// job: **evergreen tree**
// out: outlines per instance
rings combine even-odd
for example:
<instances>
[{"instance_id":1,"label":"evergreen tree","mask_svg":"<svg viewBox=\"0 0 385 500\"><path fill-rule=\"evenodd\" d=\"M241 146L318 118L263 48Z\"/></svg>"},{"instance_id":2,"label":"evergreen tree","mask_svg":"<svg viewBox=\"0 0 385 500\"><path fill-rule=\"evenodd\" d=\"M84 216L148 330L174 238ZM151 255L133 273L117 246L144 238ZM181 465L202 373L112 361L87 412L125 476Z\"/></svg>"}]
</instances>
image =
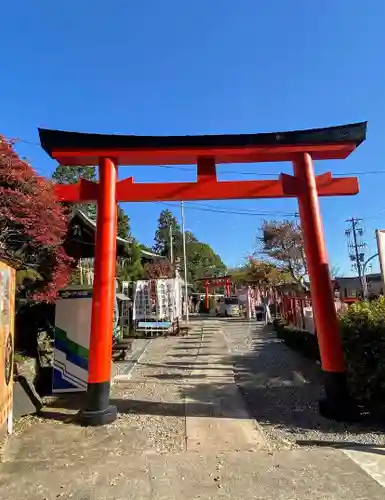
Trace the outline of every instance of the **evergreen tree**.
<instances>
[{"instance_id":1,"label":"evergreen tree","mask_svg":"<svg viewBox=\"0 0 385 500\"><path fill-rule=\"evenodd\" d=\"M191 231L185 231L188 281L193 283L196 278L207 276L212 276L223 275L226 271L226 267L220 258L208 244L199 241ZM182 273L184 268L183 253L183 238L181 230L177 220L169 210L163 210L160 215L158 222L158 226L155 235L155 243L153 248L155 252L166 257L170 257L170 226L172 227L173 235L173 250L174 258L179 260L179 267Z\"/></svg>"},{"instance_id":2,"label":"evergreen tree","mask_svg":"<svg viewBox=\"0 0 385 500\"><path fill-rule=\"evenodd\" d=\"M181 229L175 216L167 209L162 211L159 217L157 229L155 234L153 250L160 255L167 257L171 257L170 240L170 227L172 228L174 256L176 257L182 255L182 238Z\"/></svg>"},{"instance_id":3,"label":"evergreen tree","mask_svg":"<svg viewBox=\"0 0 385 500\"><path fill-rule=\"evenodd\" d=\"M116 273L119 278L123 281L135 281L142 278L144 270L141 261L141 256L140 245L133 239L129 248L129 255L123 258L119 258L117 264L117 269Z\"/></svg>"},{"instance_id":4,"label":"evergreen tree","mask_svg":"<svg viewBox=\"0 0 385 500\"><path fill-rule=\"evenodd\" d=\"M81 178L92 181L96 181L96 168L92 166L82 167L84 166L70 167L59 165L55 170L52 177L55 183L62 184L76 184ZM128 216L118 204L117 211L117 235L124 239L130 239L131 235L130 226L130 220ZM90 219L95 222L97 218L97 207L96 203L63 203L68 209L72 210L76 209L80 210Z\"/></svg>"},{"instance_id":5,"label":"evergreen tree","mask_svg":"<svg viewBox=\"0 0 385 500\"><path fill-rule=\"evenodd\" d=\"M131 237L130 223L130 219L129 217L124 211L118 203L117 210L117 232L118 236L124 239L129 240Z\"/></svg>"},{"instance_id":6,"label":"evergreen tree","mask_svg":"<svg viewBox=\"0 0 385 500\"><path fill-rule=\"evenodd\" d=\"M58 184L74 184L78 182L80 178L92 181L96 181L96 168L91 166L85 167L81 166L71 167L59 165L55 170L52 176L53 181ZM97 210L95 203L62 203L70 210L77 209L82 211L89 218L94 221L96 220Z\"/></svg>"}]
</instances>

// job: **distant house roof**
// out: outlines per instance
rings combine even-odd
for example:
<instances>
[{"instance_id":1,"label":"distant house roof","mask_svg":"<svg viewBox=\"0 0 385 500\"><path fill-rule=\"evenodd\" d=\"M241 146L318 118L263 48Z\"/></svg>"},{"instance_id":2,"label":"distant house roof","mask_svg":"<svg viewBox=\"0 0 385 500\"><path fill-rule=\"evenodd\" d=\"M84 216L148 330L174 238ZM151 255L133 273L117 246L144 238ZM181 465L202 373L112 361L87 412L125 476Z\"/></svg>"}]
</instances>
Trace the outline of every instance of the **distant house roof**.
<instances>
[{"instance_id":1,"label":"distant house roof","mask_svg":"<svg viewBox=\"0 0 385 500\"><path fill-rule=\"evenodd\" d=\"M162 259L167 258L163 256L146 250L141 248L140 251L143 256L146 256L150 258L155 258Z\"/></svg>"},{"instance_id":2,"label":"distant house roof","mask_svg":"<svg viewBox=\"0 0 385 500\"><path fill-rule=\"evenodd\" d=\"M365 274L366 279L369 281L381 281L382 278L381 273L371 273L369 274ZM348 281L359 281L359 277L357 276L348 276L344 277L343 276L339 277L336 277L335 276L334 281L343 281L341 280Z\"/></svg>"},{"instance_id":3,"label":"distant house roof","mask_svg":"<svg viewBox=\"0 0 385 500\"><path fill-rule=\"evenodd\" d=\"M96 231L96 222L91 219L84 214L85 213L80 210L74 210L72 215L71 220L76 216L83 220L83 221L88 227L94 231ZM132 243L132 239L127 240L118 236L117 237L117 241L120 242L124 244L128 244Z\"/></svg>"}]
</instances>

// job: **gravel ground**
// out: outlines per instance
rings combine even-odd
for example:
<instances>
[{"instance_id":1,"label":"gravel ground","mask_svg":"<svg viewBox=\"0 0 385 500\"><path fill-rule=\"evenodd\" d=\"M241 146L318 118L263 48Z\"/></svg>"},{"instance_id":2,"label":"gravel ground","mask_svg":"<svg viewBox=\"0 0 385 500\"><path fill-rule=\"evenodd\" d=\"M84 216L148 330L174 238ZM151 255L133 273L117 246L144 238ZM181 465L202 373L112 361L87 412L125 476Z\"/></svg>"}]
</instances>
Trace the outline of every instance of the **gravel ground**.
<instances>
[{"instance_id":1,"label":"gravel ground","mask_svg":"<svg viewBox=\"0 0 385 500\"><path fill-rule=\"evenodd\" d=\"M131 352L126 355L126 359L122 361L117 361L112 364L112 377L114 380L114 377L129 374L137 360L149 347L152 339L140 339L134 339L132 344L132 348Z\"/></svg>"},{"instance_id":2,"label":"gravel ground","mask_svg":"<svg viewBox=\"0 0 385 500\"><path fill-rule=\"evenodd\" d=\"M12 446L8 447L6 461L15 461L27 457L40 456L42 461L50 459L59 462L71 463L74 456L86 456L91 462L100 460L101 452L107 459L110 454L120 456L138 454L159 454L186 451L185 401L183 388L190 372L190 365L194 360L201 345L202 330L198 330L186 339L168 338L159 338L151 340L151 347L145 353L133 371L130 379L124 382L116 381L111 389L111 403L118 407L119 415L117 420L111 424L100 428L84 428L72 423L73 419L83 402L84 395L78 394L45 398L46 407L41 417L26 417L15 422L15 438L22 435L22 439L12 439ZM110 443L107 448L103 443ZM70 434L71 440L67 442Z\"/></svg>"},{"instance_id":3,"label":"gravel ground","mask_svg":"<svg viewBox=\"0 0 385 500\"><path fill-rule=\"evenodd\" d=\"M29 417L18 422L4 454L0 474L0 500L27 498L37 500L61 498L105 499L216 498L260 498L379 499L383 497L382 489L345 456L337 451L308 447L291 450L299 441L322 440L359 441L356 434L337 434L334 426L317 415L318 384L307 380L319 376L317 367L300 359L268 333L240 321L216 321L212 319L205 323L203 339L199 326L186 338L154 339L127 381L114 383L110 400L119 408L119 417L112 425L96 428L84 428L71 423L84 395L51 401L44 418ZM186 445L186 387L194 386L195 423L202 432L208 404L206 393L213 394L222 406L229 397L226 364L231 374L232 369L249 405L270 441L277 449L222 451L221 438L226 442L230 433L223 431L218 438L220 454L206 445L205 451L189 451ZM216 342L210 343L210 334L220 327L232 351L226 351L224 343L214 335ZM365 432L360 442L375 443ZM208 429L207 437L212 437L214 429ZM231 418L245 418L237 412Z\"/></svg>"},{"instance_id":4,"label":"gravel ground","mask_svg":"<svg viewBox=\"0 0 385 500\"><path fill-rule=\"evenodd\" d=\"M185 404L183 386L190 372L190 364L198 352L201 341L201 334L184 339L166 338L153 339L151 347L136 366L128 382L116 382L112 389L112 403L118 406L119 417L115 425L135 430L143 439L146 444L146 450L156 454L184 451L186 446L185 421Z\"/></svg>"},{"instance_id":5,"label":"gravel ground","mask_svg":"<svg viewBox=\"0 0 385 500\"><path fill-rule=\"evenodd\" d=\"M355 425L333 422L322 418L318 412L318 401L322 393L320 365L303 358L289 348L270 330L251 322L236 320L221 321L222 330L226 337L232 351L231 360L234 366L236 380L252 413L263 429L272 446L279 448L284 447L327 445L346 447L354 444L381 446L385 445L385 434L383 430L360 425Z\"/></svg>"}]
</instances>

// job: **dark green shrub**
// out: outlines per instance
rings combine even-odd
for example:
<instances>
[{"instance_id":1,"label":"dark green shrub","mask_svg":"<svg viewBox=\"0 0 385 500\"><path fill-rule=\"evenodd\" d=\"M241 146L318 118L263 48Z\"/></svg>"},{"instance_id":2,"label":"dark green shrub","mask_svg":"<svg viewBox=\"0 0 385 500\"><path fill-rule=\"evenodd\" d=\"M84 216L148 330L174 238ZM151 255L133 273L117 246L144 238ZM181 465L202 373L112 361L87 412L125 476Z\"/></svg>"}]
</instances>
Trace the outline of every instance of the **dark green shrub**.
<instances>
[{"instance_id":1,"label":"dark green shrub","mask_svg":"<svg viewBox=\"0 0 385 500\"><path fill-rule=\"evenodd\" d=\"M350 391L353 397L372 414L385 415L385 298L381 297L369 302L358 302L352 305L340 315L340 320L342 343L345 357L346 369ZM274 325L278 338L282 338L287 346L312 359L320 359L317 336L308 332L295 328L275 320Z\"/></svg>"},{"instance_id":2,"label":"dark green shrub","mask_svg":"<svg viewBox=\"0 0 385 500\"><path fill-rule=\"evenodd\" d=\"M274 321L274 327L278 338L283 339L285 344L289 347L301 353L306 357L317 360L320 359L317 337L316 335L310 332L296 328L290 325L286 325L278 321Z\"/></svg>"},{"instance_id":3,"label":"dark green shrub","mask_svg":"<svg viewBox=\"0 0 385 500\"><path fill-rule=\"evenodd\" d=\"M369 302L359 302L351 305L347 311L341 315L341 332L346 364L347 374L351 392L354 397L370 410L378 411L385 409L385 297Z\"/></svg>"},{"instance_id":4,"label":"dark green shrub","mask_svg":"<svg viewBox=\"0 0 385 500\"><path fill-rule=\"evenodd\" d=\"M285 333L285 325L282 321L278 320L274 320L273 322L273 326L276 332L278 338L284 339Z\"/></svg>"}]
</instances>

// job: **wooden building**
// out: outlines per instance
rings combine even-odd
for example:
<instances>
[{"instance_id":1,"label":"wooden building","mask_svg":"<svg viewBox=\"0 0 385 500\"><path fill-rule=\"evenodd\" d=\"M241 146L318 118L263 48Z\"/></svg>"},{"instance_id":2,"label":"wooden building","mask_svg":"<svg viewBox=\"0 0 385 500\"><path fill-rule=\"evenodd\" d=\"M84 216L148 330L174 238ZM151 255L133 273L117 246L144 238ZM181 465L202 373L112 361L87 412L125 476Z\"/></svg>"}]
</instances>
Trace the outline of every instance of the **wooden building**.
<instances>
[{"instance_id":1,"label":"wooden building","mask_svg":"<svg viewBox=\"0 0 385 500\"><path fill-rule=\"evenodd\" d=\"M88 285L92 285L93 281L93 269L95 250L96 222L87 217L81 210L74 210L69 222L67 236L64 243L64 247L67 254L75 259L78 263L81 284ZM129 257L130 247L132 240L127 240L117 236L116 245L116 249L117 259L127 257ZM141 261L142 265L157 259L162 259L162 256L140 248L141 256Z\"/></svg>"}]
</instances>

